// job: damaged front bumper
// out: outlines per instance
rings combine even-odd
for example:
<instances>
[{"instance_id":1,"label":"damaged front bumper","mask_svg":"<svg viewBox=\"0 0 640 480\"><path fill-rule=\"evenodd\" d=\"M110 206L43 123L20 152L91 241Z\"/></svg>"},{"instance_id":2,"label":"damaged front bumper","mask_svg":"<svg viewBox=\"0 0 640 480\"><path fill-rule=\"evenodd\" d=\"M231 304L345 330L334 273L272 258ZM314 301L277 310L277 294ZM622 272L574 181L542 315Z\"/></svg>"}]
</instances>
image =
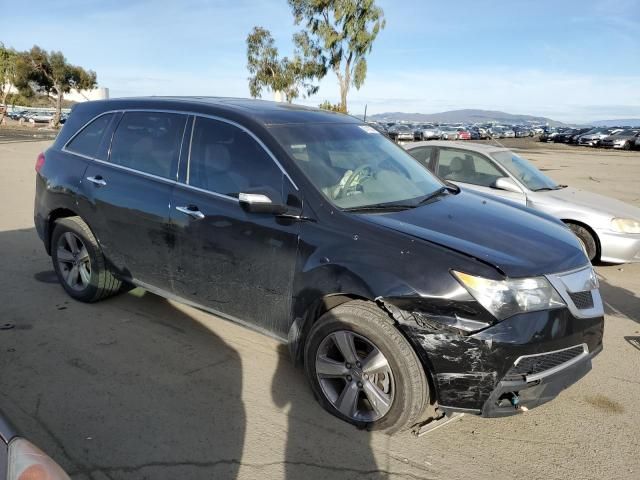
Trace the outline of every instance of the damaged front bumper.
<instances>
[{"instance_id":1,"label":"damaged front bumper","mask_svg":"<svg viewBox=\"0 0 640 480\"><path fill-rule=\"evenodd\" d=\"M601 351L604 323L603 316L588 318L578 318L567 308L519 314L474 333L434 320L434 316L415 311L408 315L395 315L400 328L414 347L431 377L434 392L433 399L442 412L462 412L490 417L511 415L533 408L554 398L565 388L578 380L590 370L592 358ZM448 317L441 310L439 319Z\"/></svg>"}]
</instances>

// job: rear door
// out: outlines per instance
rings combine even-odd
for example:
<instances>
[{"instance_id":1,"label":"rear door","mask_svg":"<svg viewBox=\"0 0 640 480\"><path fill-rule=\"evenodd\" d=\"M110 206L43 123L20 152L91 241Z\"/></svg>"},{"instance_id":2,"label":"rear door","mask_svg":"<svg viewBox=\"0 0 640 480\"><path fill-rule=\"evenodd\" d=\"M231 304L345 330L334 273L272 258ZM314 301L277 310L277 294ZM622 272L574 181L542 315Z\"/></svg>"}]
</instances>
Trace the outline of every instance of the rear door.
<instances>
[{"instance_id":1,"label":"rear door","mask_svg":"<svg viewBox=\"0 0 640 480\"><path fill-rule=\"evenodd\" d=\"M291 321L291 307L292 285L297 252L300 224L296 219L278 217L268 213L249 213L242 208L238 200L239 193L259 189L277 192L285 199L297 198L294 204L302 205L295 186L261 144L243 128L221 120L197 116L194 121L193 130L189 136L192 140L187 168L173 193L170 216L175 237L175 252L172 258L174 274L174 291L177 295L203 306L282 337L286 337Z\"/></svg>"},{"instance_id":2,"label":"rear door","mask_svg":"<svg viewBox=\"0 0 640 480\"><path fill-rule=\"evenodd\" d=\"M462 187L513 201L522 205L526 205L526 196L524 192L516 193L491 187L498 178L509 176L501 168L482 154L466 150L444 147L439 147L436 174L444 180L450 181Z\"/></svg>"},{"instance_id":3,"label":"rear door","mask_svg":"<svg viewBox=\"0 0 640 480\"><path fill-rule=\"evenodd\" d=\"M170 290L169 249L171 240L168 234L170 199L175 182L187 117L183 114L146 111L133 111L122 114L104 158L91 161L82 180L82 188L88 201L82 214L98 239L109 263L122 275L166 290Z\"/></svg>"}]
</instances>

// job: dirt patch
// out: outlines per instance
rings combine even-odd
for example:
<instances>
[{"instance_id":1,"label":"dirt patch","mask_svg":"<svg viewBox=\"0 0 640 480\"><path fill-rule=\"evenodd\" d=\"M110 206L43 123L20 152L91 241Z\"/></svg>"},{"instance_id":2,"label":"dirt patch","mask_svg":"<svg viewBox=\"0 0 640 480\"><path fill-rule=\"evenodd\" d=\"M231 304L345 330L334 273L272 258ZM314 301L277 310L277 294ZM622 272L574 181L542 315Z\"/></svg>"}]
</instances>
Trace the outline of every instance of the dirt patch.
<instances>
[{"instance_id":1,"label":"dirt patch","mask_svg":"<svg viewBox=\"0 0 640 480\"><path fill-rule=\"evenodd\" d=\"M612 400L604 395L599 394L597 395L589 396L585 397L586 402L598 409L606 411L610 413L620 414L624 413L624 407L616 401Z\"/></svg>"}]
</instances>

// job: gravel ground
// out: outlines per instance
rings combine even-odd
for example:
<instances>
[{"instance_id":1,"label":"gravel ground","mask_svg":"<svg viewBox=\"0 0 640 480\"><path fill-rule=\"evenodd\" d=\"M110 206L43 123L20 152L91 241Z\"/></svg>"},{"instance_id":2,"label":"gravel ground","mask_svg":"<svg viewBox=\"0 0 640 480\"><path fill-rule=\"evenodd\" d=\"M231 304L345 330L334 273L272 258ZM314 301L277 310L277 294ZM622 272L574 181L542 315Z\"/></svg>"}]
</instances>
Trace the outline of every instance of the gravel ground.
<instances>
[{"instance_id":1,"label":"gravel ground","mask_svg":"<svg viewBox=\"0 0 640 480\"><path fill-rule=\"evenodd\" d=\"M20 430L64 466L74 479L171 479L230 478L253 479L397 478L418 479L563 479L640 478L640 345L633 343L640 335L640 265L598 266L607 313L604 352L595 359L593 371L550 403L520 416L494 420L469 417L419 439L403 434L392 437L359 431L332 418L315 403L301 371L293 368L282 345L271 339L192 308L137 290L91 306L72 301L57 283L50 262L34 230L32 220L35 158L48 142L3 141L0 136L0 247L2 266L0 280L0 325L11 321L15 328L0 331L0 408L12 418ZM606 194L640 206L640 152L613 152L517 140L506 140L560 182Z\"/></svg>"}]
</instances>

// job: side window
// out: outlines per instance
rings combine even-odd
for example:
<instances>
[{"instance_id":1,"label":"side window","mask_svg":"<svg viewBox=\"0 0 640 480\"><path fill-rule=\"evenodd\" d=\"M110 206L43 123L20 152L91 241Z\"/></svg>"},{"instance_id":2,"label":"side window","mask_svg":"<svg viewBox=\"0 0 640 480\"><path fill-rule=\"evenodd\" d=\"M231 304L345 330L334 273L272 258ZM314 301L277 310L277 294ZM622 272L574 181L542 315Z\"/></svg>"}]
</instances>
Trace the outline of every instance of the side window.
<instances>
[{"instance_id":1,"label":"side window","mask_svg":"<svg viewBox=\"0 0 640 480\"><path fill-rule=\"evenodd\" d=\"M434 147L427 146L425 147L419 147L409 150L410 154L426 167L430 167L430 164Z\"/></svg>"},{"instance_id":2,"label":"side window","mask_svg":"<svg viewBox=\"0 0 640 480\"><path fill-rule=\"evenodd\" d=\"M170 178L174 167L178 161L185 124L187 116L182 114L155 112L127 112L123 116L114 134L111 147L110 162L122 166L166 178Z\"/></svg>"},{"instance_id":3,"label":"side window","mask_svg":"<svg viewBox=\"0 0 640 480\"><path fill-rule=\"evenodd\" d=\"M196 116L193 133L187 177L187 184L227 196L237 197L239 193L251 188L262 187L270 187L281 193L282 188L283 173L263 148L248 134L240 128L222 121Z\"/></svg>"},{"instance_id":4,"label":"side window","mask_svg":"<svg viewBox=\"0 0 640 480\"><path fill-rule=\"evenodd\" d=\"M497 178L504 177L504 174L487 159L483 156L473 152L449 149L444 148L440 150L437 175L444 179L462 182L476 185L489 187L494 183Z\"/></svg>"},{"instance_id":5,"label":"side window","mask_svg":"<svg viewBox=\"0 0 640 480\"><path fill-rule=\"evenodd\" d=\"M65 148L72 152L90 157L95 158L98 152L104 134L115 114L105 114L95 119L79 132Z\"/></svg>"}]
</instances>

